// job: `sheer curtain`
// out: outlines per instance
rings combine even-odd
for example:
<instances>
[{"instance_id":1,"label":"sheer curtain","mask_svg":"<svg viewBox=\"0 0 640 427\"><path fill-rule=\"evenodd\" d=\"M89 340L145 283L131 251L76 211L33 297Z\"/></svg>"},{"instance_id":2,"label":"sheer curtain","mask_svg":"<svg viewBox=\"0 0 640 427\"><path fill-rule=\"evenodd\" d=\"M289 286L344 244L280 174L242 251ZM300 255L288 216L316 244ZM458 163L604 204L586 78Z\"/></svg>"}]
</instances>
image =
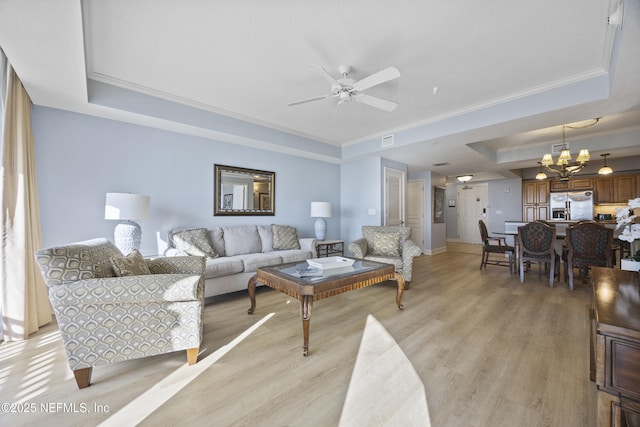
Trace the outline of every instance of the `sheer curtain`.
<instances>
[{"instance_id":1,"label":"sheer curtain","mask_svg":"<svg viewBox=\"0 0 640 427\"><path fill-rule=\"evenodd\" d=\"M5 58L1 62L0 81L6 81L6 93L4 89L4 85L0 85L3 108L0 192L2 199L0 215L2 236L2 244L0 248L0 312L2 316L2 331L4 341L21 340L51 321L51 310L47 295L47 290L34 258L34 251L41 247L41 241L39 209L35 165L35 154L31 122L31 102L17 75ZM0 50L0 57L4 55Z\"/></svg>"}]
</instances>

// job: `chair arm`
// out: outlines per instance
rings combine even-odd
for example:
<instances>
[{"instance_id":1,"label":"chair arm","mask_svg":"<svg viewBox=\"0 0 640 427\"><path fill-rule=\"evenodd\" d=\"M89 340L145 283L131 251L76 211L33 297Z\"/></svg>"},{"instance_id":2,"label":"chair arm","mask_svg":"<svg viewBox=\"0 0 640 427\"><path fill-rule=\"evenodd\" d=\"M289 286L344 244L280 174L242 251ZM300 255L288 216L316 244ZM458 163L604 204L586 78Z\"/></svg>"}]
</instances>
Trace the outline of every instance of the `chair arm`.
<instances>
[{"instance_id":1,"label":"chair arm","mask_svg":"<svg viewBox=\"0 0 640 427\"><path fill-rule=\"evenodd\" d=\"M505 237L499 237L489 236L488 239L488 243L491 244L491 241L496 241L499 246L503 246L503 243L506 247L506 241Z\"/></svg>"},{"instance_id":2,"label":"chair arm","mask_svg":"<svg viewBox=\"0 0 640 427\"><path fill-rule=\"evenodd\" d=\"M363 259L367 254L367 248L368 250L367 242L365 238L360 238L349 244L348 248L351 252L355 258Z\"/></svg>"},{"instance_id":3,"label":"chair arm","mask_svg":"<svg viewBox=\"0 0 640 427\"><path fill-rule=\"evenodd\" d=\"M78 306L90 304L111 304L115 305L136 303L141 304L146 304L154 302L166 302L195 301L199 300L199 289L202 275L184 274L154 274L150 275L132 276L86 279L73 282L66 282L49 288L49 297L53 306Z\"/></svg>"},{"instance_id":4,"label":"chair arm","mask_svg":"<svg viewBox=\"0 0 640 427\"><path fill-rule=\"evenodd\" d=\"M403 263L410 262L414 256L418 256L422 254L421 248L419 246L409 239L403 242L402 253Z\"/></svg>"},{"instance_id":5,"label":"chair arm","mask_svg":"<svg viewBox=\"0 0 640 427\"><path fill-rule=\"evenodd\" d=\"M299 238L299 243L301 250L308 251L312 253L312 258L317 258L317 254L316 250L317 240L314 238L301 238L300 240Z\"/></svg>"},{"instance_id":6,"label":"chair arm","mask_svg":"<svg viewBox=\"0 0 640 427\"><path fill-rule=\"evenodd\" d=\"M200 256L169 256L150 259L145 259L146 262L152 274L204 274L205 264L205 258Z\"/></svg>"}]
</instances>

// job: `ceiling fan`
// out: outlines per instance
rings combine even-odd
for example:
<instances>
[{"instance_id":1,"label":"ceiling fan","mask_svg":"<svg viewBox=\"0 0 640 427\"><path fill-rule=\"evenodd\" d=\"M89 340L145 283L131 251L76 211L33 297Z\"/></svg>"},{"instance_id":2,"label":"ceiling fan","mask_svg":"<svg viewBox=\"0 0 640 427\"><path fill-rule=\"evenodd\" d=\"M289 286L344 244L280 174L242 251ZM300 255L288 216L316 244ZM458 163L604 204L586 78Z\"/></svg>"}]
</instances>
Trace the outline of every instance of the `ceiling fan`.
<instances>
[{"instance_id":1,"label":"ceiling fan","mask_svg":"<svg viewBox=\"0 0 640 427\"><path fill-rule=\"evenodd\" d=\"M356 81L348 76L351 71L351 67L347 66L340 66L338 70L343 78L336 79L325 69L321 65L309 64L320 69L325 77L331 84L331 93L326 95L311 98L289 103L288 106L294 106L331 97L339 99L338 105L354 100L388 112L394 111L398 105L397 103L373 96L362 93L361 92L371 87L385 83L401 76L399 72L395 67L389 67L360 80Z\"/></svg>"}]
</instances>

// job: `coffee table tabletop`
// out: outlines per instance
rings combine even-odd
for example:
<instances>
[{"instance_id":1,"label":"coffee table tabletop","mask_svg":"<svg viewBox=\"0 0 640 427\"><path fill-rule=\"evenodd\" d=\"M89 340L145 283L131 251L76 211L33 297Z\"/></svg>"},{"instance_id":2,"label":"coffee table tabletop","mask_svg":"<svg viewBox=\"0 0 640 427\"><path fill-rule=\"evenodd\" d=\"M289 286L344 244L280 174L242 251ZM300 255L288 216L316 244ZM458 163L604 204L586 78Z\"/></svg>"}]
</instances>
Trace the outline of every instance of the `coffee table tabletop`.
<instances>
[{"instance_id":1,"label":"coffee table tabletop","mask_svg":"<svg viewBox=\"0 0 640 427\"><path fill-rule=\"evenodd\" d=\"M258 282L284 293L300 301L300 311L303 327L303 355L308 356L309 328L313 301L322 299L389 280L397 280L397 286L396 303L399 309L404 309L401 300L404 288L404 280L400 274L396 273L394 265L365 260L356 260L351 267L346 267L324 270L322 276L308 277L301 277L297 272L310 267L306 262L284 264L275 266L258 268L255 275L248 281L248 292L251 304L247 314L253 314L256 306L255 295L255 287Z\"/></svg>"}]
</instances>

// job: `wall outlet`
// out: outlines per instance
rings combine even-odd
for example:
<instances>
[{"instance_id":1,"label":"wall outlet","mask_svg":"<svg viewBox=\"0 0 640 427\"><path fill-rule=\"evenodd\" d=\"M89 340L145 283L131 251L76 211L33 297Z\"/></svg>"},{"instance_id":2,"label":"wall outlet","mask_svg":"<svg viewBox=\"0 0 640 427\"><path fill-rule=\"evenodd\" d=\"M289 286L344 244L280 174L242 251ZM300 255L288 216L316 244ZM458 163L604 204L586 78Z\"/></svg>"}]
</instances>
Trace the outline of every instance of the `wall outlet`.
<instances>
[{"instance_id":1,"label":"wall outlet","mask_svg":"<svg viewBox=\"0 0 640 427\"><path fill-rule=\"evenodd\" d=\"M375 208L372 208L368 209L368 215L376 215L376 210Z\"/></svg>"}]
</instances>

